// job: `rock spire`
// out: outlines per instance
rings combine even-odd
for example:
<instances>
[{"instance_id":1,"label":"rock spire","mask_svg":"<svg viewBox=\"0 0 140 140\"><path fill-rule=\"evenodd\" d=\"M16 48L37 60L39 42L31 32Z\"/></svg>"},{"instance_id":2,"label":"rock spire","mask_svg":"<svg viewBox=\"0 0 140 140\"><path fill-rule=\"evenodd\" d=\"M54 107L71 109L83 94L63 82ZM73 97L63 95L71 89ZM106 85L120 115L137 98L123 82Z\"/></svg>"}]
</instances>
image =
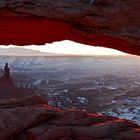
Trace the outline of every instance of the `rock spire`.
<instances>
[{"instance_id":1,"label":"rock spire","mask_svg":"<svg viewBox=\"0 0 140 140\"><path fill-rule=\"evenodd\" d=\"M10 70L8 66L8 63L5 63L5 65L3 75L0 80L2 82L7 82L12 83L12 79L10 75Z\"/></svg>"}]
</instances>

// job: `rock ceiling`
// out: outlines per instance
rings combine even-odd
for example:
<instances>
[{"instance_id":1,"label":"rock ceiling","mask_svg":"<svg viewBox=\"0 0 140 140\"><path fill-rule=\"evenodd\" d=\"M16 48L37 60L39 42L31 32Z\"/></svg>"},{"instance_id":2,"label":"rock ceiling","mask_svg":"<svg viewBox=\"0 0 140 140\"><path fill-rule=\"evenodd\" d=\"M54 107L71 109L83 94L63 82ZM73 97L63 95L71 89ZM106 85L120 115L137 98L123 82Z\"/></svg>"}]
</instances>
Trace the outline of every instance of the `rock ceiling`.
<instances>
[{"instance_id":1,"label":"rock ceiling","mask_svg":"<svg viewBox=\"0 0 140 140\"><path fill-rule=\"evenodd\" d=\"M102 46L117 49L128 53L140 55L140 6L140 0L116 0L118 1L110 0L95 0L94 2L86 0L0 0L0 44L6 44L4 45L13 44L19 45L36 44L43 44L56 41L66 40L66 39L75 41L80 43L98 46Z\"/></svg>"}]
</instances>

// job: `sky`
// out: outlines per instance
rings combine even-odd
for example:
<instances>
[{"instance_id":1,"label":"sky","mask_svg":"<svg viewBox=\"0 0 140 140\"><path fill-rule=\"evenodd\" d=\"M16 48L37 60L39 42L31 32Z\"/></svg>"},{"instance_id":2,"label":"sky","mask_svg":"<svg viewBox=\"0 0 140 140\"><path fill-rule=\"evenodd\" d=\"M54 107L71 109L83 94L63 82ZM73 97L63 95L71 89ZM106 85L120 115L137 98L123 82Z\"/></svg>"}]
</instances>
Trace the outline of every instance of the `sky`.
<instances>
[{"instance_id":1,"label":"sky","mask_svg":"<svg viewBox=\"0 0 140 140\"><path fill-rule=\"evenodd\" d=\"M36 50L41 52L52 53L60 54L77 55L126 55L125 53L112 49L101 47L95 47L87 45L83 45L83 44L76 43L72 41L64 40L66 41L56 42L55 42L51 44L40 45L38 46L36 45L24 46L24 48L29 49ZM17 47L19 46L10 45L8 46L5 46L1 45L0 47L2 48L6 48Z\"/></svg>"}]
</instances>

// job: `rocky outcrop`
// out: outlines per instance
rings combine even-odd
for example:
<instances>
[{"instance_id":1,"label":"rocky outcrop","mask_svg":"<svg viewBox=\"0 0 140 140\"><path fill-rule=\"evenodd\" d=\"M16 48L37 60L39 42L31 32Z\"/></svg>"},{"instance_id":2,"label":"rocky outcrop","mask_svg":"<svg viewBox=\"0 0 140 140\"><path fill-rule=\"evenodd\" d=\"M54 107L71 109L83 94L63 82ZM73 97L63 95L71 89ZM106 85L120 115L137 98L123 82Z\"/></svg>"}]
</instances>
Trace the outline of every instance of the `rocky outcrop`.
<instances>
[{"instance_id":1,"label":"rocky outcrop","mask_svg":"<svg viewBox=\"0 0 140 140\"><path fill-rule=\"evenodd\" d=\"M8 63L6 63L4 68L3 75L0 79L0 99L4 99L11 98L15 100L20 99L18 98L23 98L28 96L35 95L35 92L32 91L24 88L20 88L16 87L16 86L13 81L12 77L10 75L10 70L8 66Z\"/></svg>"},{"instance_id":2,"label":"rocky outcrop","mask_svg":"<svg viewBox=\"0 0 140 140\"><path fill-rule=\"evenodd\" d=\"M10 139L18 140L99 140L97 139L104 140L112 140L116 139L123 140L140 140L140 126L130 121L125 120L114 117L104 115L88 114L87 112L78 110L61 110L55 109L49 106L45 100L37 96L29 97L24 99L11 101L11 99L4 100L0 100L0 140L12 140Z\"/></svg>"},{"instance_id":3,"label":"rocky outcrop","mask_svg":"<svg viewBox=\"0 0 140 140\"><path fill-rule=\"evenodd\" d=\"M3 75L0 79L0 83L5 82L11 83L12 85L13 81L10 75L10 70L8 66L8 63L6 63L4 69Z\"/></svg>"},{"instance_id":4,"label":"rocky outcrop","mask_svg":"<svg viewBox=\"0 0 140 140\"><path fill-rule=\"evenodd\" d=\"M0 0L0 8L0 44L16 44L20 45L31 44L45 44L43 43L58 41L66 39L72 40L81 43L92 45L108 47L113 48L130 53L136 54L140 55L140 7L140 0L116 0L118 1L110 0L95 0L93 3L89 0L40 0Z\"/></svg>"}]
</instances>

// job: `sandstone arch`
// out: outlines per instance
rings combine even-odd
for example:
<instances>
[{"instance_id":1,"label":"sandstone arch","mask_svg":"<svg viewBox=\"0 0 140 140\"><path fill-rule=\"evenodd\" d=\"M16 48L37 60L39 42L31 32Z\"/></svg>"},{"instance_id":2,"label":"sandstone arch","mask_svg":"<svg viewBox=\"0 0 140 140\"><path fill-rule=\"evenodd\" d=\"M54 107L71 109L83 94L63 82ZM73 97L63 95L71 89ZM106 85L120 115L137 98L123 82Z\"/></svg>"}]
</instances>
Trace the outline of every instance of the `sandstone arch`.
<instances>
[{"instance_id":1,"label":"sandstone arch","mask_svg":"<svg viewBox=\"0 0 140 140\"><path fill-rule=\"evenodd\" d=\"M36 44L43 44L48 42L59 41L67 39L75 41L81 43L99 46L114 48L128 53L140 55L140 7L140 0L116 0L118 1L110 0L96 0L95 4L90 7L88 1L81 0L77 1L71 0L25 0L1 0L0 5L0 44L15 44L19 45Z\"/></svg>"}]
</instances>

